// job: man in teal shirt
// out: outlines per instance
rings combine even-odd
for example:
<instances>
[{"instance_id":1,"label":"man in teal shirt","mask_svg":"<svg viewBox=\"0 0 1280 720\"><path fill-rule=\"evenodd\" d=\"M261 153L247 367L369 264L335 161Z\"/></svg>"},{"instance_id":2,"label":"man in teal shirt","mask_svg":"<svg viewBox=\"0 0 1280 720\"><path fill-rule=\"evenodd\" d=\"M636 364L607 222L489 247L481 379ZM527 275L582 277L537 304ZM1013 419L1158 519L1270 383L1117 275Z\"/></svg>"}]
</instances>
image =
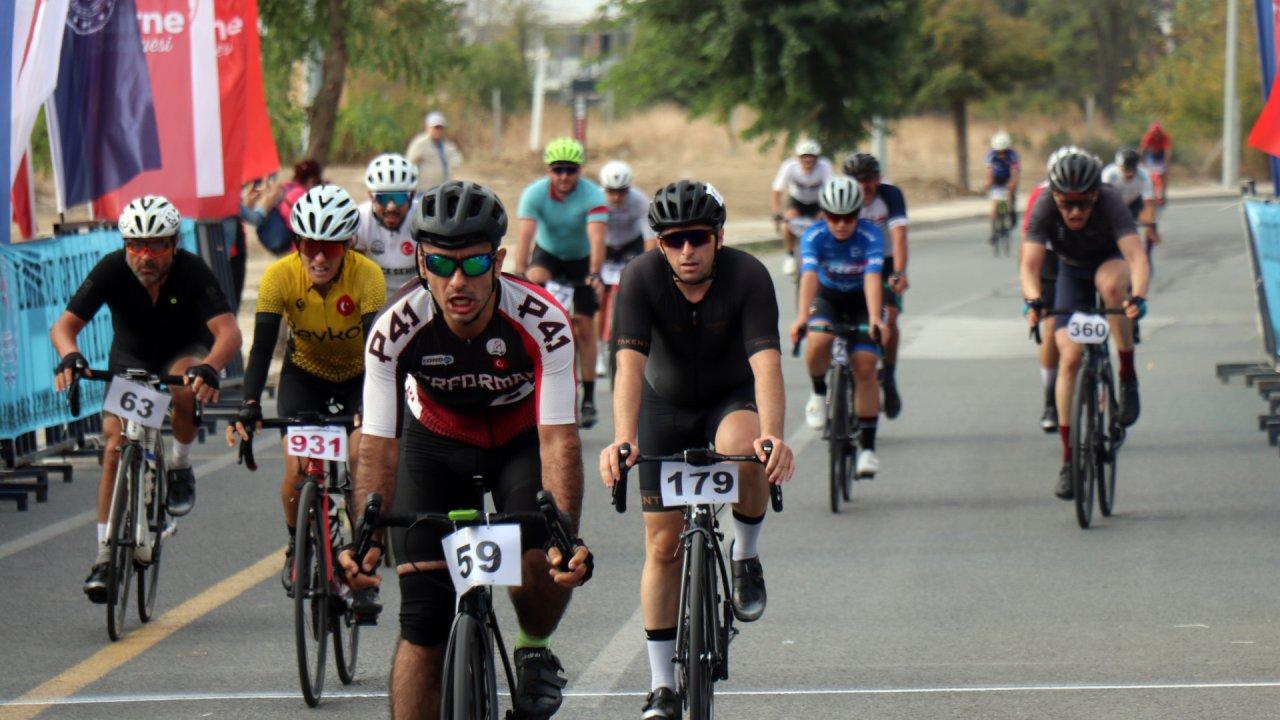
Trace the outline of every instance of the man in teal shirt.
<instances>
[{"instance_id":1,"label":"man in teal shirt","mask_svg":"<svg viewBox=\"0 0 1280 720\"><path fill-rule=\"evenodd\" d=\"M608 210L604 193L593 181L580 177L585 154L581 143L571 138L558 138L549 142L544 153L547 175L524 189L518 208L519 234L514 260L516 273L539 285L554 281L572 287L572 324L583 380L583 398L579 416L580 427L591 428L598 420L594 400L595 367L597 344L592 322L603 288L599 273L605 257L605 234Z\"/></svg>"}]
</instances>

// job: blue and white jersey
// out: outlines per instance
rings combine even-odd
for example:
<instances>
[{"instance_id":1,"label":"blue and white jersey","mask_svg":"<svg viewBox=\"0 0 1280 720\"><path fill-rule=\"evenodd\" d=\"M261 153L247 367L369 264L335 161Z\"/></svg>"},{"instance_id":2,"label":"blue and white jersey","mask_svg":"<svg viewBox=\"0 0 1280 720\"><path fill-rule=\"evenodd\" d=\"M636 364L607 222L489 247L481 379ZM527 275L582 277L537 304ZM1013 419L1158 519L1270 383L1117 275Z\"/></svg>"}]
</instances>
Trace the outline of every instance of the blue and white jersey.
<instances>
[{"instance_id":1,"label":"blue and white jersey","mask_svg":"<svg viewBox=\"0 0 1280 720\"><path fill-rule=\"evenodd\" d=\"M882 273L884 264L884 234L874 222L860 218L852 235L844 241L837 240L831 233L825 221L820 220L811 225L801 238L802 272L817 272L821 285L837 292L848 293L862 291L865 275L869 273Z\"/></svg>"},{"instance_id":2,"label":"blue and white jersey","mask_svg":"<svg viewBox=\"0 0 1280 720\"><path fill-rule=\"evenodd\" d=\"M1012 171L1020 168L1020 159L1018 153L1012 149L1005 151L1004 155L993 149L989 149L984 160L984 165L993 170L993 185L1000 187L1005 186L1011 178Z\"/></svg>"}]
</instances>

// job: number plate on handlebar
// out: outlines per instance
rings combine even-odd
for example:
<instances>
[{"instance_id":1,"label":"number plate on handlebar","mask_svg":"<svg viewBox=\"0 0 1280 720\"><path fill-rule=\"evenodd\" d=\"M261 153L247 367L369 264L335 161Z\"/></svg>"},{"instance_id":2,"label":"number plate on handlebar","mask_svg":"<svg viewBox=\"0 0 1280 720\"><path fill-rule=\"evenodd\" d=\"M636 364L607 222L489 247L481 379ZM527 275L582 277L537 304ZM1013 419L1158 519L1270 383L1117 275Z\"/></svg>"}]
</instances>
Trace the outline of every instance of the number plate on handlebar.
<instances>
[{"instance_id":1,"label":"number plate on handlebar","mask_svg":"<svg viewBox=\"0 0 1280 720\"><path fill-rule=\"evenodd\" d=\"M698 466L669 461L661 463L660 474L661 489L664 506L671 507L702 504L736 503L739 497L738 463L728 462L705 466Z\"/></svg>"},{"instance_id":2,"label":"number plate on handlebar","mask_svg":"<svg viewBox=\"0 0 1280 720\"><path fill-rule=\"evenodd\" d=\"M502 524L465 527L443 538L442 543L444 554L455 589L459 595L478 585L504 586L522 586L522 561L521 526L517 524Z\"/></svg>"},{"instance_id":3,"label":"number plate on handlebar","mask_svg":"<svg viewBox=\"0 0 1280 720\"><path fill-rule=\"evenodd\" d=\"M348 439L346 429L340 426L292 426L287 429L286 436L287 449L290 456L313 458L321 460L344 462L348 461Z\"/></svg>"},{"instance_id":4,"label":"number plate on handlebar","mask_svg":"<svg viewBox=\"0 0 1280 720\"><path fill-rule=\"evenodd\" d=\"M1107 340L1109 333L1109 323L1103 316L1089 313L1076 312L1070 316L1067 327L1069 340L1082 344L1100 344Z\"/></svg>"},{"instance_id":5,"label":"number plate on handlebar","mask_svg":"<svg viewBox=\"0 0 1280 720\"><path fill-rule=\"evenodd\" d=\"M103 406L106 411L149 428L161 428L171 401L171 396L148 386L122 377L117 377L112 379L107 389Z\"/></svg>"},{"instance_id":6,"label":"number plate on handlebar","mask_svg":"<svg viewBox=\"0 0 1280 720\"><path fill-rule=\"evenodd\" d=\"M573 305L574 289L573 285L561 283L555 280L551 280L546 283L545 288L568 312L572 312Z\"/></svg>"}]
</instances>

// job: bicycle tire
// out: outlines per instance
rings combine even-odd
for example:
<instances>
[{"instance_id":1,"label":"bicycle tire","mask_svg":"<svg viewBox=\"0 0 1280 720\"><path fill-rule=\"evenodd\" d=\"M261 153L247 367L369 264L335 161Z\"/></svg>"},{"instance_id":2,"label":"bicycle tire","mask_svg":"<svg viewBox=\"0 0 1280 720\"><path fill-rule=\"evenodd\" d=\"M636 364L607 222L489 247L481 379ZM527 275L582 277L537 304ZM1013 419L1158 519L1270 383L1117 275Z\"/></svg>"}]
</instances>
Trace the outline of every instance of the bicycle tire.
<instances>
[{"instance_id":1,"label":"bicycle tire","mask_svg":"<svg viewBox=\"0 0 1280 720\"><path fill-rule=\"evenodd\" d=\"M319 520L325 515L315 482L309 480L303 483L298 500L298 513L295 527L294 582L294 620L295 642L300 684L304 699L309 707L317 706L322 696L329 629L327 614L329 601L326 572L322 549L328 547L328 539Z\"/></svg>"},{"instance_id":2,"label":"bicycle tire","mask_svg":"<svg viewBox=\"0 0 1280 720\"><path fill-rule=\"evenodd\" d=\"M1104 517L1110 517L1114 509L1116 493L1116 480L1119 438L1123 432L1117 419L1118 407L1115 391L1114 381L1109 371L1102 374L1100 386L1105 392L1099 399L1102 409L1098 432L1102 450L1099 454L1097 465L1099 509Z\"/></svg>"},{"instance_id":3,"label":"bicycle tire","mask_svg":"<svg viewBox=\"0 0 1280 720\"><path fill-rule=\"evenodd\" d=\"M499 704L491 643L483 623L472 615L464 612L455 617L449 639L443 671L444 683L441 700L441 717L451 720L497 720Z\"/></svg>"},{"instance_id":4,"label":"bicycle tire","mask_svg":"<svg viewBox=\"0 0 1280 720\"><path fill-rule=\"evenodd\" d=\"M847 380L845 374L839 370L839 366L833 366L832 381L829 389L831 401L829 405L830 425L828 442L829 448L829 495L830 509L832 513L839 513L841 500L847 501L848 473L848 397Z\"/></svg>"},{"instance_id":5,"label":"bicycle tire","mask_svg":"<svg viewBox=\"0 0 1280 720\"><path fill-rule=\"evenodd\" d=\"M335 664L339 678L344 685L353 683L358 656L360 628L350 602L340 597L335 597L332 625L334 654ZM353 534L354 524L351 519L351 504L348 496L346 505L340 514L344 522L341 531L342 543L349 542Z\"/></svg>"},{"instance_id":6,"label":"bicycle tire","mask_svg":"<svg viewBox=\"0 0 1280 720\"><path fill-rule=\"evenodd\" d=\"M137 608L140 621L146 623L153 619L162 557L162 547L167 521L165 499L167 492L166 471L162 455L157 455L156 460L157 472L145 515L148 526L149 540L151 545L150 560L145 566L139 566L137 577Z\"/></svg>"},{"instance_id":7,"label":"bicycle tire","mask_svg":"<svg viewBox=\"0 0 1280 720\"><path fill-rule=\"evenodd\" d=\"M1070 442L1071 452L1071 473L1077 522L1082 529L1088 529L1091 523L1096 477L1096 467L1094 442L1097 419L1096 394L1096 381L1086 359L1078 377L1072 401L1072 421Z\"/></svg>"},{"instance_id":8,"label":"bicycle tire","mask_svg":"<svg viewBox=\"0 0 1280 720\"><path fill-rule=\"evenodd\" d=\"M691 538L689 565L689 593L686 603L688 615L688 651L685 655L688 673L687 702L690 720L709 720L713 717L715 668L714 663L714 577L709 565L708 540L700 534L696 534Z\"/></svg>"},{"instance_id":9,"label":"bicycle tire","mask_svg":"<svg viewBox=\"0 0 1280 720\"><path fill-rule=\"evenodd\" d=\"M108 576L108 592L107 615L108 635L112 641L118 641L123 635L128 609L128 598L134 566L133 551L135 514L133 506L136 472L141 463L140 448L131 442L123 446L117 468L110 522L111 533L109 541L110 557Z\"/></svg>"}]
</instances>

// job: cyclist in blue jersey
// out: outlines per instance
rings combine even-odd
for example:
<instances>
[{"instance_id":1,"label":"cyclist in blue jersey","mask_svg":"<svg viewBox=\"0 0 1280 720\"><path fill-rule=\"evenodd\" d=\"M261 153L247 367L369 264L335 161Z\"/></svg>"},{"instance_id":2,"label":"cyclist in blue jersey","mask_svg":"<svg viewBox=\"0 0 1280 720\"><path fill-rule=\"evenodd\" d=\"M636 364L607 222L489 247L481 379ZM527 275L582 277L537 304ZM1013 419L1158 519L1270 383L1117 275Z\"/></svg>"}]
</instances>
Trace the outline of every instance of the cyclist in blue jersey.
<instances>
[{"instance_id":1,"label":"cyclist in blue jersey","mask_svg":"<svg viewBox=\"0 0 1280 720\"><path fill-rule=\"evenodd\" d=\"M838 176L825 181L819 196L821 218L804 233L801 242L802 260L797 319L791 328L792 343L797 342L809 322L867 324L870 330L855 335L851 364L856 380L855 411L861 436L861 450L856 460L856 472L859 477L873 477L880 467L874 451L880 400L876 374L880 351L876 342L888 332L883 316L883 234L875 223L857 216L864 202L861 187L852 177ZM811 331L805 357L813 388L805 409L806 423L813 429L823 429L826 417L826 374L830 361L834 337L833 333Z\"/></svg>"},{"instance_id":2,"label":"cyclist in blue jersey","mask_svg":"<svg viewBox=\"0 0 1280 720\"><path fill-rule=\"evenodd\" d=\"M524 189L518 208L519 234L514 260L516 273L539 285L545 285L552 280L572 286L572 325L582 377L583 396L578 424L585 429L595 425L598 415L594 401L597 345L593 321L603 290L600 274L606 256L605 235L609 212L604 193L593 181L580 177L585 154L582 144L571 138L557 138L547 144L544 155L548 175Z\"/></svg>"},{"instance_id":3,"label":"cyclist in blue jersey","mask_svg":"<svg viewBox=\"0 0 1280 720\"><path fill-rule=\"evenodd\" d=\"M996 222L1000 200L1006 201L1013 218L1013 225L1016 225L1016 195L1020 177L1020 159L1018 154L1012 147L1012 140L1008 132L1001 130L992 136L990 148L985 157L986 176L983 191L989 194L992 201L990 218L993 226Z\"/></svg>"}]
</instances>

